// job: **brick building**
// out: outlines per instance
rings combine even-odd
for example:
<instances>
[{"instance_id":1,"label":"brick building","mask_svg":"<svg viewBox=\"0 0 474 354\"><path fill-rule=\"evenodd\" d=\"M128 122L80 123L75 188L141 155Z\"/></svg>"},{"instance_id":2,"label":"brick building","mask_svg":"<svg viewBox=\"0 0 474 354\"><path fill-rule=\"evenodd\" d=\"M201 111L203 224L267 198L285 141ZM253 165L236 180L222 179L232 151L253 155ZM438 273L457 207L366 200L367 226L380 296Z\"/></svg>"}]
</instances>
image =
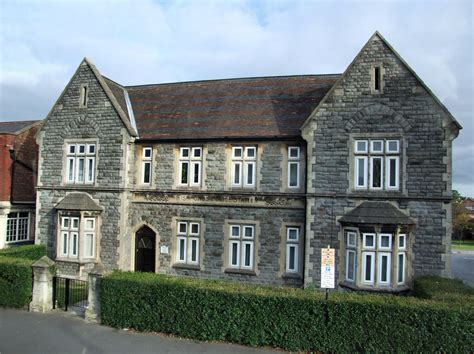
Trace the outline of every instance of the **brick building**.
<instances>
[{"instance_id":1,"label":"brick building","mask_svg":"<svg viewBox=\"0 0 474 354\"><path fill-rule=\"evenodd\" d=\"M35 207L38 148L35 137L40 125L39 121L18 121L14 122L0 122L0 249L8 245L34 241L34 227Z\"/></svg>"},{"instance_id":2,"label":"brick building","mask_svg":"<svg viewBox=\"0 0 474 354\"><path fill-rule=\"evenodd\" d=\"M101 75L89 60L84 59L45 120L38 135L40 149L37 206L37 243L43 243L63 274L82 277L98 261L111 268L207 278L295 286L320 285L320 249L329 245L336 250L336 282L340 287L393 292L403 291L410 287L413 276L423 274L450 275L451 205L451 144L461 127L449 112L380 34L375 32L343 74L249 78L134 86L123 86Z\"/></svg>"}]
</instances>

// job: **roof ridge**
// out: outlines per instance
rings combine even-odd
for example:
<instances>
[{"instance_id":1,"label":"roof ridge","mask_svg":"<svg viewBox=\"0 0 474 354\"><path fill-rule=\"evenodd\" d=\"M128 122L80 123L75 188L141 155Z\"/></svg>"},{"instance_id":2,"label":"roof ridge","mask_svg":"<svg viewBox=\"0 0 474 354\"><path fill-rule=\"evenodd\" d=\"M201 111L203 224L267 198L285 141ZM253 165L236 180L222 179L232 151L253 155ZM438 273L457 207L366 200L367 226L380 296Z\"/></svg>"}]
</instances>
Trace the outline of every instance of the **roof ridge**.
<instances>
[{"instance_id":1,"label":"roof ridge","mask_svg":"<svg viewBox=\"0 0 474 354\"><path fill-rule=\"evenodd\" d=\"M335 76L339 76L343 73L330 73L328 74L311 74L289 75L262 76L250 77L231 78L217 79L209 79L190 81L171 82L163 83L142 84L136 85L127 85L123 86L125 89L141 87L156 86L175 85L186 84L190 84L210 82L238 81L239 80L246 81L244 80L263 79L282 79L286 78L307 77L314 77Z\"/></svg>"}]
</instances>

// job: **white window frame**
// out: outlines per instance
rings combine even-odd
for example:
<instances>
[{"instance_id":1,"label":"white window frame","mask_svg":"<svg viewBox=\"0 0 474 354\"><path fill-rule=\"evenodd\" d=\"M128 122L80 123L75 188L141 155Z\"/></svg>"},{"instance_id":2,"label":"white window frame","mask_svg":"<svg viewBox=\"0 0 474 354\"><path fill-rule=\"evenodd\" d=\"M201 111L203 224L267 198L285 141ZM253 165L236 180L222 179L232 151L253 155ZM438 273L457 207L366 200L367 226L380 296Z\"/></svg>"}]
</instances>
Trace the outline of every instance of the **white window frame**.
<instances>
[{"instance_id":1,"label":"white window frame","mask_svg":"<svg viewBox=\"0 0 474 354\"><path fill-rule=\"evenodd\" d=\"M347 249L346 252L346 280L353 282L355 282L357 267L357 253L355 249ZM349 260L349 253L353 254L354 256L354 263L353 265L354 269L353 274L353 278L350 278L349 275L349 265L350 267Z\"/></svg>"},{"instance_id":2,"label":"white window frame","mask_svg":"<svg viewBox=\"0 0 474 354\"><path fill-rule=\"evenodd\" d=\"M391 252L378 252L378 258L377 262L378 264L377 268L378 279L377 281L378 285L390 285L391 283L391 272L392 268L391 259ZM382 259L383 257L387 257L387 268L386 281L382 281L382 274L383 276L382 269Z\"/></svg>"},{"instance_id":3,"label":"white window frame","mask_svg":"<svg viewBox=\"0 0 474 354\"><path fill-rule=\"evenodd\" d=\"M382 190L384 186L384 177L385 173L384 166L384 159L382 155L378 156L370 156L370 185L369 185L371 190ZM378 187L374 186L374 160L377 160L375 159L380 160L380 186Z\"/></svg>"},{"instance_id":4,"label":"white window frame","mask_svg":"<svg viewBox=\"0 0 474 354\"><path fill-rule=\"evenodd\" d=\"M385 162L386 168L386 184L385 188L388 190L398 190L399 188L399 175L400 171L399 162L400 164L399 156L386 156L386 164ZM395 184L390 186L391 167L391 161L396 161L395 164Z\"/></svg>"},{"instance_id":5,"label":"white window frame","mask_svg":"<svg viewBox=\"0 0 474 354\"><path fill-rule=\"evenodd\" d=\"M391 251L392 249L392 234L384 233L379 233L378 236L378 249L382 251ZM389 241L389 246L382 246L382 238L384 237L388 237Z\"/></svg>"},{"instance_id":6,"label":"white window frame","mask_svg":"<svg viewBox=\"0 0 474 354\"><path fill-rule=\"evenodd\" d=\"M255 231L256 226L252 224L237 224L233 223L229 225L229 239L228 243L229 247L228 254L228 259L227 263L229 268L247 270L254 270L255 254ZM250 245L250 264L248 265L245 264L245 260L247 253L247 249L246 245ZM233 263L233 245L237 245L237 263ZM233 235L232 233L233 229L238 229L238 235ZM251 229L251 236L246 236L246 230Z\"/></svg>"},{"instance_id":7,"label":"white window frame","mask_svg":"<svg viewBox=\"0 0 474 354\"><path fill-rule=\"evenodd\" d=\"M177 239L175 262L178 263L192 265L199 265L200 259L200 243L201 227L200 222L196 221L186 220L178 220L176 226L176 241ZM192 258L193 246L194 241L196 246L195 249L196 258L194 261ZM181 231L181 225L185 225L185 231ZM197 226L197 232L193 232L193 226ZM181 241L184 241L183 247L181 244ZM181 258L181 253L182 253L184 258ZM183 253L181 248L184 247Z\"/></svg>"},{"instance_id":8,"label":"white window frame","mask_svg":"<svg viewBox=\"0 0 474 354\"><path fill-rule=\"evenodd\" d=\"M346 243L347 247L357 247L357 232L353 231L347 231L346 234L347 239ZM354 243L351 243L350 240L352 236L354 240Z\"/></svg>"},{"instance_id":9,"label":"white window frame","mask_svg":"<svg viewBox=\"0 0 474 354\"><path fill-rule=\"evenodd\" d=\"M300 186L300 157L301 155L299 146L288 146L288 152L287 150L288 158L288 168L287 175L288 173L287 184L288 188L299 188ZM296 166L296 185L291 185L291 168L292 166ZM297 151L296 156L292 156L292 151Z\"/></svg>"},{"instance_id":10,"label":"white window frame","mask_svg":"<svg viewBox=\"0 0 474 354\"><path fill-rule=\"evenodd\" d=\"M96 250L96 218L90 218L86 217L85 219L84 217L84 254L83 258L95 258ZM92 236L91 237L92 255L91 253L89 256L87 246L87 241L86 241L88 236ZM88 229L87 225L88 221L92 221L92 227Z\"/></svg>"},{"instance_id":11,"label":"white window frame","mask_svg":"<svg viewBox=\"0 0 474 354\"><path fill-rule=\"evenodd\" d=\"M404 252L398 252L397 255L397 264L396 275L397 283L398 285L403 284L405 283L406 265L406 253ZM399 278L400 265L400 261L399 257L402 256L403 260L402 279L400 282Z\"/></svg>"},{"instance_id":12,"label":"white window frame","mask_svg":"<svg viewBox=\"0 0 474 354\"><path fill-rule=\"evenodd\" d=\"M406 243L407 237L406 239L406 234L399 234L398 237L398 250L406 250ZM403 239L403 243L402 247L400 244L400 240Z\"/></svg>"},{"instance_id":13,"label":"white window frame","mask_svg":"<svg viewBox=\"0 0 474 354\"><path fill-rule=\"evenodd\" d=\"M79 250L80 220L80 216L60 216L60 228L59 232L60 236L60 254L62 258L75 259L79 259ZM74 227L74 222L77 221L77 227ZM75 246L76 248L76 253L73 252ZM74 238L76 239L74 243ZM63 251L66 250L66 252Z\"/></svg>"},{"instance_id":14,"label":"white window frame","mask_svg":"<svg viewBox=\"0 0 474 354\"><path fill-rule=\"evenodd\" d=\"M30 233L31 213L27 212L20 211L18 212L11 212L7 215L7 219L5 241L6 244L24 242L28 242L30 239ZM25 233L22 233L22 237L20 240L20 231L23 231L26 230L26 238L23 237ZM19 216L24 213L27 213L27 216ZM15 214L14 218L12 214ZM11 230L12 227L15 230ZM11 225L14 224L14 226Z\"/></svg>"},{"instance_id":15,"label":"white window frame","mask_svg":"<svg viewBox=\"0 0 474 354\"><path fill-rule=\"evenodd\" d=\"M400 190L401 162L400 139L385 139L380 138L376 139L354 139L354 189L380 191L380 190L395 191ZM380 160L380 173L381 177L380 186L374 186L374 160ZM391 185L390 176L392 172L391 162L395 161L394 171L395 181ZM364 175L360 176L359 168L363 163ZM396 150L390 150L389 146L394 143L396 144ZM380 150L374 149L376 143L380 144ZM363 144L363 149L358 149L358 143ZM359 178L363 178L363 183L359 184Z\"/></svg>"},{"instance_id":16,"label":"white window frame","mask_svg":"<svg viewBox=\"0 0 474 354\"><path fill-rule=\"evenodd\" d=\"M94 184L96 176L97 142L79 142L73 143L71 142L66 144L66 183L69 184L84 184L82 185ZM82 175L79 169L79 162L83 161ZM83 148L84 152L80 152L81 148ZM93 146L93 152L90 151Z\"/></svg>"},{"instance_id":17,"label":"white window frame","mask_svg":"<svg viewBox=\"0 0 474 354\"><path fill-rule=\"evenodd\" d=\"M363 233L363 249L368 250L375 250L376 248L377 237L376 233ZM367 246L366 240L368 235L373 237L373 245L371 246Z\"/></svg>"},{"instance_id":18,"label":"white window frame","mask_svg":"<svg viewBox=\"0 0 474 354\"><path fill-rule=\"evenodd\" d=\"M300 269L299 261L300 262L299 256L300 248L299 246L300 242L300 227L287 226L286 249L286 261L285 259L286 271L288 273L299 273ZM292 269L290 266L290 249L294 248L294 266ZM296 239L289 238L292 231L296 231Z\"/></svg>"},{"instance_id":19,"label":"white window frame","mask_svg":"<svg viewBox=\"0 0 474 354\"><path fill-rule=\"evenodd\" d=\"M178 169L179 167L178 179L179 177L178 184L180 186L197 187L201 187L202 177L203 147L190 146L188 147L180 147ZM186 182L183 182L183 166L185 163L188 167L187 168ZM194 172L197 165L198 171L198 179L196 182L194 178ZM184 150L188 152L186 157L183 155ZM195 155L199 152L198 156Z\"/></svg>"},{"instance_id":20,"label":"white window frame","mask_svg":"<svg viewBox=\"0 0 474 354\"><path fill-rule=\"evenodd\" d=\"M142 167L141 184L144 185L151 185L152 177L152 166L153 152L153 148L151 147L143 147L142 154ZM146 166L149 166L149 180L147 183L145 180L145 172ZM147 152L149 152L151 156L147 156Z\"/></svg>"},{"instance_id":21,"label":"white window frame","mask_svg":"<svg viewBox=\"0 0 474 354\"><path fill-rule=\"evenodd\" d=\"M374 277L375 275L375 262L376 252L374 251L365 251L363 252L362 253L362 273L361 282L365 284L369 284L373 285L375 281ZM371 257L370 280L366 280L365 276L366 274L367 267L366 256L367 256L370 255Z\"/></svg>"},{"instance_id":22,"label":"white window frame","mask_svg":"<svg viewBox=\"0 0 474 354\"><path fill-rule=\"evenodd\" d=\"M257 164L257 146L232 146L231 167L231 187L253 188L256 186ZM252 172L253 173L249 174L249 166L252 166ZM249 156L249 151L254 151L253 156ZM235 155L237 151L240 151L240 156ZM236 174L236 166L239 166L239 170ZM251 183L248 183L249 175L251 178Z\"/></svg>"}]
</instances>

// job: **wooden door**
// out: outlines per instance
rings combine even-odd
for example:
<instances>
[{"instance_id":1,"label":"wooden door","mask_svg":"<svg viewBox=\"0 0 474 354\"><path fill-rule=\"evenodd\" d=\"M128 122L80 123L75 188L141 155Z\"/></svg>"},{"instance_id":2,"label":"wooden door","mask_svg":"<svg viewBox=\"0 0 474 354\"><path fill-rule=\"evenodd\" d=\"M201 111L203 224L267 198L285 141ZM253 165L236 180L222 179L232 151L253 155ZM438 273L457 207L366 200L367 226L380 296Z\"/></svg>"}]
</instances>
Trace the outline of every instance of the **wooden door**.
<instances>
[{"instance_id":1,"label":"wooden door","mask_svg":"<svg viewBox=\"0 0 474 354\"><path fill-rule=\"evenodd\" d=\"M148 227L144 226L136 233L135 256L135 271L144 272L155 272L155 256L156 252L155 241L155 233Z\"/></svg>"}]
</instances>

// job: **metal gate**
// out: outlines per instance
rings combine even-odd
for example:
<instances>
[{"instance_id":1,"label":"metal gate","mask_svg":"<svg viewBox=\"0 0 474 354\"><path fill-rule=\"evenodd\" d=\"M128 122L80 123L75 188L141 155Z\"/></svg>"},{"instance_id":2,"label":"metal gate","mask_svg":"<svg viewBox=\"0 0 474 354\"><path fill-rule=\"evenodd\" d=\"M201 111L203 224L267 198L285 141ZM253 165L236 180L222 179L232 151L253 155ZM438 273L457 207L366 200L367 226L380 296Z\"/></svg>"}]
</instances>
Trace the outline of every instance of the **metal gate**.
<instances>
[{"instance_id":1,"label":"metal gate","mask_svg":"<svg viewBox=\"0 0 474 354\"><path fill-rule=\"evenodd\" d=\"M85 308L87 307L88 299L88 282L84 280L80 280L76 279L55 276L53 279L53 309L60 308L67 311L70 306Z\"/></svg>"}]
</instances>

